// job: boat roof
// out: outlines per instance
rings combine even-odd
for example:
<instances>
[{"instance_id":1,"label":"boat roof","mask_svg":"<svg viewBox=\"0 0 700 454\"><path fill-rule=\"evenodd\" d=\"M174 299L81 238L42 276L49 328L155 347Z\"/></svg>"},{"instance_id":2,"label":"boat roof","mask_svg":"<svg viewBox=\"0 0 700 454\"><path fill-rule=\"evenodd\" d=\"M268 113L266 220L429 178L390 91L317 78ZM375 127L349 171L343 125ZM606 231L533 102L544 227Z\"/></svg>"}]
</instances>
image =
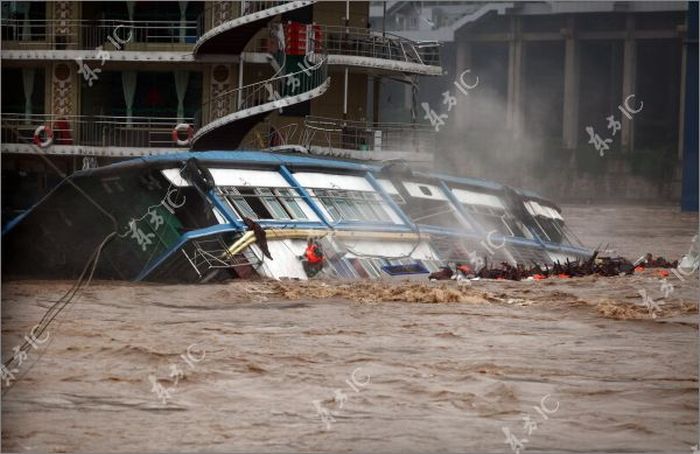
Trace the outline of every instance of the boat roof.
<instances>
[{"instance_id":1,"label":"boat roof","mask_svg":"<svg viewBox=\"0 0 700 454\"><path fill-rule=\"evenodd\" d=\"M372 164L364 162L325 156L307 155L299 153L239 150L233 151L214 151L185 152L159 155L145 156L115 163L107 166L76 172L76 176L83 176L102 173L109 173L127 168L153 164L160 164L165 165L179 163L193 158L205 164L229 164L260 165L283 165L293 169L298 167L355 172L380 172L386 163ZM425 171L414 171L413 175L418 178L433 179L439 179L447 183L477 187L492 191L501 191L507 186L493 181L478 178L457 176ZM536 199L556 207L554 203L533 192L512 188L517 193L527 198Z\"/></svg>"}]
</instances>

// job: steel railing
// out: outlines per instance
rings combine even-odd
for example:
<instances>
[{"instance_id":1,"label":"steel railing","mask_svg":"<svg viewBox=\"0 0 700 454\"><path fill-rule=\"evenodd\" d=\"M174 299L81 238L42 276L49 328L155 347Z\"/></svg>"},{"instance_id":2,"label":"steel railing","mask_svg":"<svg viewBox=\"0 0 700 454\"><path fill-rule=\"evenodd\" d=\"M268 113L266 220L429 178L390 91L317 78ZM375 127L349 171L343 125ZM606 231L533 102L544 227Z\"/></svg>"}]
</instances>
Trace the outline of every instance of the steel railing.
<instances>
[{"instance_id":1,"label":"steel railing","mask_svg":"<svg viewBox=\"0 0 700 454\"><path fill-rule=\"evenodd\" d=\"M200 35L198 20L178 21L140 21L118 20L53 20L47 19L35 20L1 19L2 41L22 48L61 49L69 48L78 49L94 49L101 45L108 50L123 50L128 43L163 43L170 44L179 43L194 44Z\"/></svg>"},{"instance_id":2,"label":"steel railing","mask_svg":"<svg viewBox=\"0 0 700 454\"><path fill-rule=\"evenodd\" d=\"M278 76L224 92L204 102L202 110L204 116L197 119L197 125L201 126L219 118L236 112L254 108L273 102L303 94L321 86L328 79L327 64L327 56L320 54L308 59L315 64L298 71Z\"/></svg>"},{"instance_id":3,"label":"steel railing","mask_svg":"<svg viewBox=\"0 0 700 454\"><path fill-rule=\"evenodd\" d=\"M1 125L1 135L2 143L33 143L36 130L41 126L52 129L53 139L52 145L68 145L114 147L138 147L171 148L178 146L173 139L173 130L180 123L193 124L193 118L178 119L171 117L83 116L70 116L46 114L27 115L19 113L3 113ZM181 140L186 140L186 132L182 132L180 136ZM46 137L42 133L41 140Z\"/></svg>"},{"instance_id":4,"label":"steel railing","mask_svg":"<svg viewBox=\"0 0 700 454\"><path fill-rule=\"evenodd\" d=\"M317 25L321 32L322 42L328 54L358 56L385 59L434 66L440 66L440 44L436 42L417 42L389 33L383 33L364 28L337 26Z\"/></svg>"},{"instance_id":5,"label":"steel railing","mask_svg":"<svg viewBox=\"0 0 700 454\"><path fill-rule=\"evenodd\" d=\"M436 144L436 134L433 127L418 124L396 123L381 123L373 124L364 122L308 116L304 122L302 145L309 149L313 146L327 149L328 151L337 150L382 151L398 151L420 153L434 153Z\"/></svg>"},{"instance_id":6,"label":"steel railing","mask_svg":"<svg viewBox=\"0 0 700 454\"><path fill-rule=\"evenodd\" d=\"M250 1L243 0L235 2L230 2L229 4L221 3L219 4L207 2L207 3L198 21L200 29L203 33L225 23L227 21L233 20L241 17L277 7L290 2L284 1ZM230 16L226 14L222 16L226 19L221 21L217 14L219 14L219 9L228 7L230 5L231 9L227 12L230 12Z\"/></svg>"},{"instance_id":7,"label":"steel railing","mask_svg":"<svg viewBox=\"0 0 700 454\"><path fill-rule=\"evenodd\" d=\"M302 125L292 123L278 127L268 122L258 125L249 136L248 142L244 144L244 148L264 149L274 147L300 145L309 150L313 149L331 152L348 150L378 152L384 151L422 153L434 153L436 144L436 133L433 127L418 124L396 123L387 122L374 124L360 121L351 121L330 118L307 116Z\"/></svg>"}]
</instances>

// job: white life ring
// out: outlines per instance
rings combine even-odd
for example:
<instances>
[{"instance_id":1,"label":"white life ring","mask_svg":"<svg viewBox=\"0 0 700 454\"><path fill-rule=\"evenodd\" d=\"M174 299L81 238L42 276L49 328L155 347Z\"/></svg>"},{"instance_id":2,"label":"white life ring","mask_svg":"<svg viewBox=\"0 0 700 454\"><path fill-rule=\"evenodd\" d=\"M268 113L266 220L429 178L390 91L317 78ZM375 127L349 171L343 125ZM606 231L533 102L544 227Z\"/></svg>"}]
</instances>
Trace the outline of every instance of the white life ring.
<instances>
[{"instance_id":1,"label":"white life ring","mask_svg":"<svg viewBox=\"0 0 700 454\"><path fill-rule=\"evenodd\" d=\"M48 126L44 125L40 125L35 129L33 139L34 144L35 144L42 148L45 148L51 145L53 141L53 133L52 129ZM42 141L41 136L42 133L45 133L46 139Z\"/></svg>"},{"instance_id":2,"label":"white life ring","mask_svg":"<svg viewBox=\"0 0 700 454\"><path fill-rule=\"evenodd\" d=\"M175 143L179 146L186 146L190 145L193 135L193 128L191 124L184 123L180 123L173 129L172 134L172 138ZM181 131L185 131L187 135L187 140L180 140L179 134Z\"/></svg>"}]
</instances>

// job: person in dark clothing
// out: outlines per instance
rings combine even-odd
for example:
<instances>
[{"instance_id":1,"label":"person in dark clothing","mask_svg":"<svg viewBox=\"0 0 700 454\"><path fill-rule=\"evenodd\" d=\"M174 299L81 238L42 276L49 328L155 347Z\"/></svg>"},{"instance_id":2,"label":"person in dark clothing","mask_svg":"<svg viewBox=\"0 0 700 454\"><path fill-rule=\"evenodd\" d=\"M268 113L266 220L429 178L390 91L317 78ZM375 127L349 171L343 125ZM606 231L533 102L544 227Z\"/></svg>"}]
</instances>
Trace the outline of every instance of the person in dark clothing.
<instances>
[{"instance_id":1,"label":"person in dark clothing","mask_svg":"<svg viewBox=\"0 0 700 454\"><path fill-rule=\"evenodd\" d=\"M436 271L430 274L428 277L429 280L447 280L451 279L454 274L453 270L448 266L444 266L438 271Z\"/></svg>"},{"instance_id":2,"label":"person in dark clothing","mask_svg":"<svg viewBox=\"0 0 700 454\"><path fill-rule=\"evenodd\" d=\"M256 242L265 256L271 260L273 260L268 247L265 230L257 223L249 218L243 216L243 221L248 228L253 231L256 238Z\"/></svg>"}]
</instances>

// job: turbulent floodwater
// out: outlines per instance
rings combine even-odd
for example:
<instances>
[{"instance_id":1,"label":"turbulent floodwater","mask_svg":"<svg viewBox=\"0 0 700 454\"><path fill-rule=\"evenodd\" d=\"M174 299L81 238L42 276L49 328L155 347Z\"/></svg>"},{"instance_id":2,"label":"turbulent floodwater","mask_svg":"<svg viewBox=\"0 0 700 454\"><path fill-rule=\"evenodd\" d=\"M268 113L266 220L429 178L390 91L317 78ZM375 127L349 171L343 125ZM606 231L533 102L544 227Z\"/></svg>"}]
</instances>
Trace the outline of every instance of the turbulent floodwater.
<instances>
[{"instance_id":1,"label":"turbulent floodwater","mask_svg":"<svg viewBox=\"0 0 700 454\"><path fill-rule=\"evenodd\" d=\"M691 279L666 278L666 299L656 269L630 277L565 279L522 282L493 281L422 283L315 282L233 282L219 285L179 286L96 282L50 328L50 340L29 353L13 385L2 397L2 445L4 451L97 452L177 451L314 452L513 452L506 442L506 431L521 440L528 451L691 451L698 434L698 377L697 274ZM671 208L618 208L613 212L579 206L565 209L574 229L589 244L603 235L604 226L618 223L623 230L607 236L622 253L631 257L649 251L676 258L686 250L697 227L697 216L673 214ZM2 353L6 358L54 300L70 287L71 282L5 281L2 291ZM647 216L668 213L671 221L660 234L649 230ZM641 305L640 288L661 304L652 310Z\"/></svg>"}]
</instances>

